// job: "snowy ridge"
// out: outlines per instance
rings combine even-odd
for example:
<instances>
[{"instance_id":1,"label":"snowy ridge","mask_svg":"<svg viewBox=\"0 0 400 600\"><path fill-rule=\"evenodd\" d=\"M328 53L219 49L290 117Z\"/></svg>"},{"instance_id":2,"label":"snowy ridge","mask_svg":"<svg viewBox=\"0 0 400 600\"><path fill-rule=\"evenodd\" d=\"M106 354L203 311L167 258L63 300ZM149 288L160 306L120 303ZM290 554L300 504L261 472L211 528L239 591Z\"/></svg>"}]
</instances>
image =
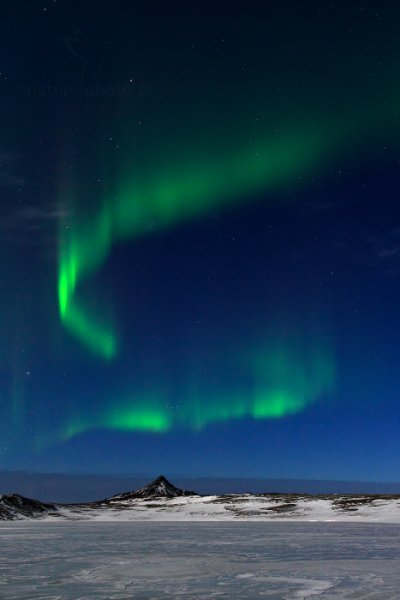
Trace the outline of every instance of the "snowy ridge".
<instances>
[{"instance_id":1,"label":"snowy ridge","mask_svg":"<svg viewBox=\"0 0 400 600\"><path fill-rule=\"evenodd\" d=\"M22 496L17 494L0 495L0 520L10 520L26 518L37 518L41 516L47 515L50 511L57 510L56 505L45 503Z\"/></svg>"},{"instance_id":2,"label":"snowy ridge","mask_svg":"<svg viewBox=\"0 0 400 600\"><path fill-rule=\"evenodd\" d=\"M400 495L318 495L296 494L240 494L204 496L177 488L162 475L148 485L138 490L117 495L94 503L64 505L43 503L14 494L0 497L0 520L13 520L20 519L122 521L325 521L363 521L393 523L400 523Z\"/></svg>"},{"instance_id":3,"label":"snowy ridge","mask_svg":"<svg viewBox=\"0 0 400 600\"><path fill-rule=\"evenodd\" d=\"M400 496L309 496L305 495L275 494L210 496L193 496L169 498L144 498L107 501L90 506L86 505L59 506L58 518L71 520L122 521L249 521L361 521L396 523L400 523ZM54 513L47 518L54 519Z\"/></svg>"}]
</instances>

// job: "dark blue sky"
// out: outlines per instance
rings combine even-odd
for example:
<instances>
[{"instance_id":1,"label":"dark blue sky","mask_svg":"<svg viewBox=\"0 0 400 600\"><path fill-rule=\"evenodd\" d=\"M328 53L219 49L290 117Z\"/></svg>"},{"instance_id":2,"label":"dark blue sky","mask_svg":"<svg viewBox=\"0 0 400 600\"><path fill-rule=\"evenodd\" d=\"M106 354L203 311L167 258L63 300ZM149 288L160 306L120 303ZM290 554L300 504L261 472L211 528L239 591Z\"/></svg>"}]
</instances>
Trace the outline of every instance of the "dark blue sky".
<instances>
[{"instance_id":1,"label":"dark blue sky","mask_svg":"<svg viewBox=\"0 0 400 600\"><path fill-rule=\"evenodd\" d=\"M0 277L0 396L2 404L0 468L63 472L159 474L207 476L399 481L399 346L400 217L398 202L400 179L398 37L399 11L389 3L330 4L285 2L273 7L264 3L190 6L178 3L97 2L96 8L59 0L55 2L17 2L2 11L4 49L0 65L2 132L0 151ZM64 274L67 279L66 307L63 313L59 284ZM116 344L109 356L102 347L105 339Z\"/></svg>"}]
</instances>

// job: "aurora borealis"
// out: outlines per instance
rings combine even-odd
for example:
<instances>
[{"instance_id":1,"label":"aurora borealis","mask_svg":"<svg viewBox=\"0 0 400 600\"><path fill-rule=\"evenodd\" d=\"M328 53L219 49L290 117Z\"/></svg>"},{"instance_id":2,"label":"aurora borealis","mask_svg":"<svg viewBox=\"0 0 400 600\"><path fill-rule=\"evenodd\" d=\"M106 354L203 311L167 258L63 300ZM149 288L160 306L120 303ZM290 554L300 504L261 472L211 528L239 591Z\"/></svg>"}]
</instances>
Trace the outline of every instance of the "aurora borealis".
<instances>
[{"instance_id":1,"label":"aurora borealis","mask_svg":"<svg viewBox=\"0 0 400 600\"><path fill-rule=\"evenodd\" d=\"M98 212L82 226L78 223L60 233L59 299L60 315L65 325L95 353L111 360L117 351L115 336L111 330L104 329L85 314L75 303L75 289L81 278L95 270L106 258L114 242L143 234L148 223L152 223L152 231L156 228L172 227L181 220L192 217L246 193L267 189L280 181L286 182L296 174L302 173L309 163L317 160L318 145L314 139L296 140L291 136L288 140L268 143L233 157L220 164L207 166L207 156L202 157L206 167L199 170L189 164L180 167L177 174L167 172L160 176L153 174L154 181L147 186L133 183L124 187L118 196L109 191L111 201L106 197ZM179 177L180 172L188 173L185 178Z\"/></svg>"},{"instance_id":2,"label":"aurora borealis","mask_svg":"<svg viewBox=\"0 0 400 600\"><path fill-rule=\"evenodd\" d=\"M172 410L167 398L160 390L139 399L133 395L123 402L116 401L102 413L97 406L86 422L80 420L71 424L65 433L66 439L91 428L107 428L123 430L138 430L164 432L175 426L188 427L199 431L210 423L251 417L255 419L276 419L300 411L323 394L332 390L334 379L334 359L330 352L317 340L313 340L312 349L307 351L307 347L300 338L296 339L292 335L290 339L283 341L274 347L275 340L269 338L267 350L253 357L249 366L252 384L251 388L242 390L236 389L224 395L212 395L202 390L198 382L193 384L185 391L184 399L185 403L176 410Z\"/></svg>"},{"instance_id":3,"label":"aurora borealis","mask_svg":"<svg viewBox=\"0 0 400 600\"><path fill-rule=\"evenodd\" d=\"M397 480L399 475L393 459L398 449L398 362L400 226L398 222L400 102L398 65L400 9L388 4L358 3L348 6L288 3L221 6L101 1L93 8L59 0L50 4L20 3L5 11L7 51L0 66L2 113L0 159L1 212L0 391L2 406L0 468L88 472L148 473L164 471L196 475ZM16 27L25 52L16 52Z\"/></svg>"}]
</instances>

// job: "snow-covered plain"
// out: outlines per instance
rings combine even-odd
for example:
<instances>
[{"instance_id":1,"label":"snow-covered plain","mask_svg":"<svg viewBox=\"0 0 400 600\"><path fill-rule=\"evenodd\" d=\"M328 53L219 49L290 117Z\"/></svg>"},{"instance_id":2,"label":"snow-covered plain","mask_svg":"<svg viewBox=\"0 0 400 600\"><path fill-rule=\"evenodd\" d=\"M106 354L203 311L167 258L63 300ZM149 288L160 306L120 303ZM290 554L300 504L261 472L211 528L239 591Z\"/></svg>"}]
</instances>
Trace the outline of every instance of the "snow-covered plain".
<instances>
[{"instance_id":1,"label":"snow-covered plain","mask_svg":"<svg viewBox=\"0 0 400 600\"><path fill-rule=\"evenodd\" d=\"M201 496L177 488L161 476L143 488L92 503L71 505L50 504L13 494L0 497L0 599L15 600L162 599L253 599L262 597L280 599L323 597L327 599L398 599L400 584L398 569L400 554L400 495L377 495L235 494L220 496Z\"/></svg>"},{"instance_id":2,"label":"snow-covered plain","mask_svg":"<svg viewBox=\"0 0 400 600\"><path fill-rule=\"evenodd\" d=\"M151 498L122 500L118 497L109 499L103 503L80 505L57 505L56 509L40 516L46 520L63 519L109 521L238 521L294 520L307 521L366 521L371 522L400 523L400 496L316 496L281 494L248 495L207 496L193 496L169 498Z\"/></svg>"},{"instance_id":3,"label":"snow-covered plain","mask_svg":"<svg viewBox=\"0 0 400 600\"><path fill-rule=\"evenodd\" d=\"M252 600L257 598L290 599L304 598L393 600L400 598L400 525L378 523L264 522L207 522L201 523L67 521L3 521L0 525L0 597L9 600L57 600L118 599L155 600L177 598L203 600L223 599Z\"/></svg>"}]
</instances>

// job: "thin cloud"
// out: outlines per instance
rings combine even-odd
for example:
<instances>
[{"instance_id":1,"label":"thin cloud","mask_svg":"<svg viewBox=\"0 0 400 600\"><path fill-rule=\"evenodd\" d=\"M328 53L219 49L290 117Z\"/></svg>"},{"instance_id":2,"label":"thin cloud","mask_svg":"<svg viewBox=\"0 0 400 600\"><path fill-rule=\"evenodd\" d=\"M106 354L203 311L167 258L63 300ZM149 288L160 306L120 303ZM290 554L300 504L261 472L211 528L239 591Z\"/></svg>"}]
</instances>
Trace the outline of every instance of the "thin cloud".
<instances>
[{"instance_id":1,"label":"thin cloud","mask_svg":"<svg viewBox=\"0 0 400 600\"><path fill-rule=\"evenodd\" d=\"M37 207L32 205L6 212L0 215L0 233L1 241L6 244L32 246L43 248L47 248L46 253L50 252L51 258L54 253L52 248L57 246L57 238L56 231L58 222L61 221L67 224L69 219L73 217L73 212L65 207L58 204L47 205L49 206Z\"/></svg>"},{"instance_id":2,"label":"thin cloud","mask_svg":"<svg viewBox=\"0 0 400 600\"><path fill-rule=\"evenodd\" d=\"M382 248L382 249L378 251L377 255L379 259L383 260L390 259L396 257L398 257L400 252L400 246L396 246L394 247L390 247Z\"/></svg>"},{"instance_id":3,"label":"thin cloud","mask_svg":"<svg viewBox=\"0 0 400 600\"><path fill-rule=\"evenodd\" d=\"M19 210L17 217L20 219L30 221L38 221L61 220L71 218L73 214L73 212L65 207L57 204L46 207L27 206Z\"/></svg>"},{"instance_id":4,"label":"thin cloud","mask_svg":"<svg viewBox=\"0 0 400 600\"><path fill-rule=\"evenodd\" d=\"M383 274L394 276L397 276L400 271L400 232L399 228L394 228L388 232L385 236L369 238L369 242L372 247L373 255L373 266L381 270Z\"/></svg>"}]
</instances>

